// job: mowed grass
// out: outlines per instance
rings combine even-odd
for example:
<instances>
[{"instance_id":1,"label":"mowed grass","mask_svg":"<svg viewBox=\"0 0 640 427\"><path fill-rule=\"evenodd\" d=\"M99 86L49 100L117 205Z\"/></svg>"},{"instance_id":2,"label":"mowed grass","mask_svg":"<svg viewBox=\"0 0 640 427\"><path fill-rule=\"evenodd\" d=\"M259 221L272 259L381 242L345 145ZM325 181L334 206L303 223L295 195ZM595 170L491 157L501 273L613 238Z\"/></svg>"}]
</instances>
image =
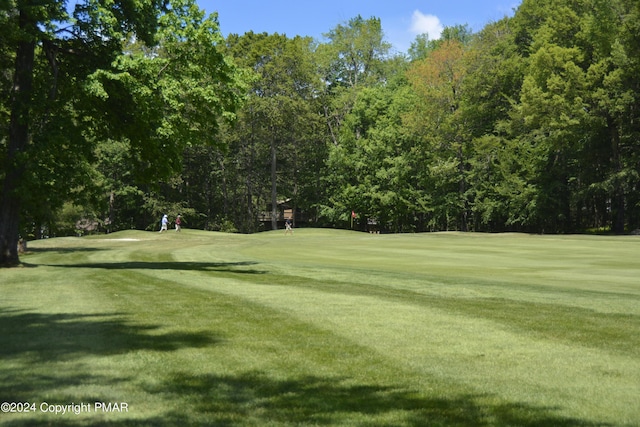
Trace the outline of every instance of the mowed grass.
<instances>
[{"instance_id":1,"label":"mowed grass","mask_svg":"<svg viewBox=\"0 0 640 427\"><path fill-rule=\"evenodd\" d=\"M403 235L372 235L346 231L298 229L292 237L276 231L247 236L186 230L181 233L124 232L84 238L62 238L31 242L22 267L0 270L0 402L35 402L35 413L0 413L0 425L205 425L242 426L319 425L370 426L599 426L640 425L640 237L438 233ZM42 410L57 405L84 405L77 413L56 414ZM118 411L96 411L95 402L119 403Z\"/></svg>"}]
</instances>

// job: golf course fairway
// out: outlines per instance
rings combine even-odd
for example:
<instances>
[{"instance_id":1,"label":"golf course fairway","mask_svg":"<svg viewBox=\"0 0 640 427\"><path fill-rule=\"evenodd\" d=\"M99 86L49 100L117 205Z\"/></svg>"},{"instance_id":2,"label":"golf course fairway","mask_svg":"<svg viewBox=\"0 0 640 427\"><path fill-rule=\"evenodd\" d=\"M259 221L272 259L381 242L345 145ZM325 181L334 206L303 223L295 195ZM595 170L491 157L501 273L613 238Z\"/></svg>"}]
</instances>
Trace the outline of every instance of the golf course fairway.
<instances>
[{"instance_id":1,"label":"golf course fairway","mask_svg":"<svg viewBox=\"0 0 640 427\"><path fill-rule=\"evenodd\" d=\"M55 238L30 242L20 267L0 270L0 426L56 425L165 426L181 425L274 426L640 426L640 236L616 236L443 233L376 235L342 230L296 229L292 236L279 231L245 235L186 230L180 233L131 231L77 238Z\"/></svg>"}]
</instances>

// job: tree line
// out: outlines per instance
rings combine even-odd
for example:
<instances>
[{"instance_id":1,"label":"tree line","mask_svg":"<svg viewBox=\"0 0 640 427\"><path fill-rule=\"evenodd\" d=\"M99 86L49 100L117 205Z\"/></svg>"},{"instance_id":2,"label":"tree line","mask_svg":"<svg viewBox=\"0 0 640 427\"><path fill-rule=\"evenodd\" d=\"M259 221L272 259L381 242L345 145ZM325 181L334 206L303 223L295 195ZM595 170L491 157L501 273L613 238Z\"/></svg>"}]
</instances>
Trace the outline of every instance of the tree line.
<instances>
[{"instance_id":1,"label":"tree line","mask_svg":"<svg viewBox=\"0 0 640 427\"><path fill-rule=\"evenodd\" d=\"M77 233L83 230L157 229L161 214L182 215L187 227L248 233L278 227L278 206L285 201L297 220L313 226L348 227L354 211L356 228L374 227L394 233L443 230L565 233L592 230L622 233L640 228L640 152L638 95L640 91L640 0L524 0L511 16L489 24L475 34L465 24L446 28L439 39L418 35L407 53L396 53L385 39L380 19L357 16L328 30L321 42L307 37L252 33L221 37L216 14L206 16L192 0L85 1L69 11L65 1L42 3L12 0L0 6L0 68L0 185L0 240L2 264L17 262L16 240Z\"/></svg>"}]
</instances>

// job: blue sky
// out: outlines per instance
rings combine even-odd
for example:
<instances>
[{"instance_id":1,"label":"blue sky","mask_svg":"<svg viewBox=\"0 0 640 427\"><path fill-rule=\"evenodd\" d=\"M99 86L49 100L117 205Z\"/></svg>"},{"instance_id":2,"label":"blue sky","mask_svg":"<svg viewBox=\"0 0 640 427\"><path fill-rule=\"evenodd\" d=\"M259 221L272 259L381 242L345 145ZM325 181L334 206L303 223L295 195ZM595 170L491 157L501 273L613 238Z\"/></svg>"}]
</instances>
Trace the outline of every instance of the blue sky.
<instances>
[{"instance_id":1,"label":"blue sky","mask_svg":"<svg viewBox=\"0 0 640 427\"><path fill-rule=\"evenodd\" d=\"M313 37L319 41L323 40L322 34L326 33L339 24L345 23L359 14L365 19L374 16L380 18L387 41L393 44L395 51L406 51L417 34L428 33L431 39L437 39L443 27L461 24L467 24L476 32L488 23L513 14L513 10L520 4L520 0L431 0L427 1L409 0L328 0L321 1L289 0L197 0L199 6L208 13L218 11L221 30L224 36L230 33L243 34L248 31L286 34L289 38L297 35Z\"/></svg>"}]
</instances>

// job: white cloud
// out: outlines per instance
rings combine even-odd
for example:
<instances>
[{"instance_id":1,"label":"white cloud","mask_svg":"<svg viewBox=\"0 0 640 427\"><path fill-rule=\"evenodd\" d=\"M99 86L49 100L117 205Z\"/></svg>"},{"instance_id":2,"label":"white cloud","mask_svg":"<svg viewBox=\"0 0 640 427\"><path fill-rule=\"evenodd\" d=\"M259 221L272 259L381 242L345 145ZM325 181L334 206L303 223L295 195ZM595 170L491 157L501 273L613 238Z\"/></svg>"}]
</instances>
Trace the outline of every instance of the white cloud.
<instances>
[{"instance_id":1,"label":"white cloud","mask_svg":"<svg viewBox=\"0 0 640 427\"><path fill-rule=\"evenodd\" d=\"M439 39L444 28L438 17L433 15L425 14L418 10L415 10L412 14L410 31L416 35L424 34L427 33L430 40Z\"/></svg>"}]
</instances>

